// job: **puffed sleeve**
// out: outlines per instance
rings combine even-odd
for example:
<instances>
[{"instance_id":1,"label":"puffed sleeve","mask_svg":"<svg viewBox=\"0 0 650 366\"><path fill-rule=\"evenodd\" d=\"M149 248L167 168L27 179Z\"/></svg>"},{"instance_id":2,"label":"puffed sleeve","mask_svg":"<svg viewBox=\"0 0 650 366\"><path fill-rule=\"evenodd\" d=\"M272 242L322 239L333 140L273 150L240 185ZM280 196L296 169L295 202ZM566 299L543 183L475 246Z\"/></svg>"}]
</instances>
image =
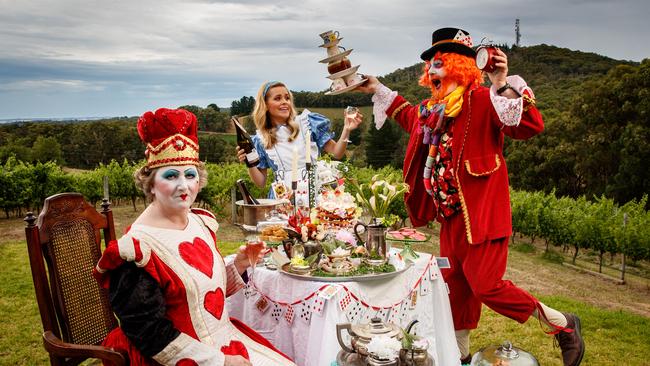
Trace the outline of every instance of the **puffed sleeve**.
<instances>
[{"instance_id":1,"label":"puffed sleeve","mask_svg":"<svg viewBox=\"0 0 650 366\"><path fill-rule=\"evenodd\" d=\"M495 125L502 130L503 133L514 139L527 139L542 132L544 125L542 117L536 107L535 98L532 90L521 77L515 75L507 77L507 81L520 97L512 99L500 96L496 92L496 88L493 84L490 90L490 98L497 116Z\"/></svg>"},{"instance_id":2,"label":"puffed sleeve","mask_svg":"<svg viewBox=\"0 0 650 366\"><path fill-rule=\"evenodd\" d=\"M122 330L132 343L145 357L153 357L179 336L180 332L175 328L170 320L165 317L166 308L161 288L155 280L144 270L139 268L132 262L128 262L111 271L110 280L109 298L113 310L119 319Z\"/></svg>"},{"instance_id":3,"label":"puffed sleeve","mask_svg":"<svg viewBox=\"0 0 650 366\"><path fill-rule=\"evenodd\" d=\"M322 115L317 113L311 112L307 116L311 132L312 139L317 145L319 149L322 149L325 144L330 140L334 139L334 134L331 130L331 123L329 119Z\"/></svg>"},{"instance_id":4,"label":"puffed sleeve","mask_svg":"<svg viewBox=\"0 0 650 366\"><path fill-rule=\"evenodd\" d=\"M257 151L260 158L260 161L257 167L261 169L265 169L270 168L273 170L277 170L277 167L269 157L262 143L260 136L256 134L256 135L251 136L254 145Z\"/></svg>"}]
</instances>

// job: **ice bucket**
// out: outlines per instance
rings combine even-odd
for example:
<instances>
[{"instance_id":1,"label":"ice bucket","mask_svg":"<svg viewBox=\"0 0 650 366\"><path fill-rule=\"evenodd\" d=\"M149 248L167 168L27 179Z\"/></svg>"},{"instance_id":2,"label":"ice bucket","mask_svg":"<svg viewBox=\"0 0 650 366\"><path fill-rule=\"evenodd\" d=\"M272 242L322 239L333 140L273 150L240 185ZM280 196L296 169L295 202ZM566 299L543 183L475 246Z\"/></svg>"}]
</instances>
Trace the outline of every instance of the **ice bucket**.
<instances>
[{"instance_id":1,"label":"ice bucket","mask_svg":"<svg viewBox=\"0 0 650 366\"><path fill-rule=\"evenodd\" d=\"M268 215L271 211L276 210L278 206L285 204L287 201L272 199L258 199L260 205L251 204L247 204L242 200L236 201L237 217L236 225L247 227L250 227L253 232L256 228L258 222L266 220Z\"/></svg>"}]
</instances>

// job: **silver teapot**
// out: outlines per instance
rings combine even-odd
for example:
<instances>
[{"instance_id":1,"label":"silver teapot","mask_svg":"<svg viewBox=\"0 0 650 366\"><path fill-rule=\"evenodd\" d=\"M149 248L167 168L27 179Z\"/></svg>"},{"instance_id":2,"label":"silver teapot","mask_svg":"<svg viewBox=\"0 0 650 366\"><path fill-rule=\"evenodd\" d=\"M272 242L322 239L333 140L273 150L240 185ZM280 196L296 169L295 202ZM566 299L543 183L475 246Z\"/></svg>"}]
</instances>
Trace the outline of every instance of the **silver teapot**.
<instances>
[{"instance_id":1,"label":"silver teapot","mask_svg":"<svg viewBox=\"0 0 650 366\"><path fill-rule=\"evenodd\" d=\"M408 349L402 348L399 355L400 361L400 365L409 366L424 366L429 365L429 357L427 349L428 348L428 344L421 345L423 344L417 345L414 341ZM405 330L406 336L409 336L412 329L413 325L419 321L413 320Z\"/></svg>"},{"instance_id":2,"label":"silver teapot","mask_svg":"<svg viewBox=\"0 0 650 366\"><path fill-rule=\"evenodd\" d=\"M401 340L402 336L402 330L398 325L391 323L385 323L379 318L375 317L367 324L353 325L349 323L345 324L337 324L337 339L342 349L349 353L356 353L363 357L367 357L368 353L367 346L373 337L382 335ZM346 329L351 336L351 344L352 348L348 347L343 341L342 336L342 330Z\"/></svg>"},{"instance_id":3,"label":"silver teapot","mask_svg":"<svg viewBox=\"0 0 650 366\"><path fill-rule=\"evenodd\" d=\"M423 366L428 365L429 359L427 349L402 349L400 352L400 360L404 366Z\"/></svg>"},{"instance_id":4,"label":"silver teapot","mask_svg":"<svg viewBox=\"0 0 650 366\"><path fill-rule=\"evenodd\" d=\"M517 347L514 347L511 342L505 341L501 346L494 345L482 348L481 350L472 357L471 366L539 366L539 363L533 355Z\"/></svg>"},{"instance_id":5,"label":"silver teapot","mask_svg":"<svg viewBox=\"0 0 650 366\"><path fill-rule=\"evenodd\" d=\"M374 218L371 224L366 225L360 222L355 225L353 229L355 235L361 244L363 242L367 250L370 255L369 264L373 265L377 265L385 263L389 249L386 242L385 238L387 227L382 223L380 219ZM360 235L359 227L363 227L365 230L360 232L365 234L365 239Z\"/></svg>"}]
</instances>

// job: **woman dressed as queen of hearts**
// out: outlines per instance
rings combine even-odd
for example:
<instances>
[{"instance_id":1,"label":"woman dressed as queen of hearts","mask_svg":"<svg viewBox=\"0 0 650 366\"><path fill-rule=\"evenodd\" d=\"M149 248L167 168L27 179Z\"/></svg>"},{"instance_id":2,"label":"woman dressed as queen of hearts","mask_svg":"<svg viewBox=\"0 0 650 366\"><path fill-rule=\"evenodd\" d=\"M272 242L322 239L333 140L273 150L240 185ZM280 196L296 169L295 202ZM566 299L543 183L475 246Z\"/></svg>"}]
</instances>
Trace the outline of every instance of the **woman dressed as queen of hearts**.
<instances>
[{"instance_id":1,"label":"woman dressed as queen of hearts","mask_svg":"<svg viewBox=\"0 0 650 366\"><path fill-rule=\"evenodd\" d=\"M289 359L273 347L268 341L236 319L229 318L224 299L245 286L241 275L250 264L243 250L239 251L232 263L226 264L216 246L216 234L218 224L211 212L191 207L199 192L207 182L207 172L199 160L196 116L185 110L158 109L155 113L147 112L138 120L138 133L147 146L147 164L135 174L136 183L151 202L122 238L110 243L96 266L94 273L101 285L109 290L111 306L120 321L120 327L113 330L104 341L104 345L128 352L131 365L294 365Z\"/></svg>"}]
</instances>

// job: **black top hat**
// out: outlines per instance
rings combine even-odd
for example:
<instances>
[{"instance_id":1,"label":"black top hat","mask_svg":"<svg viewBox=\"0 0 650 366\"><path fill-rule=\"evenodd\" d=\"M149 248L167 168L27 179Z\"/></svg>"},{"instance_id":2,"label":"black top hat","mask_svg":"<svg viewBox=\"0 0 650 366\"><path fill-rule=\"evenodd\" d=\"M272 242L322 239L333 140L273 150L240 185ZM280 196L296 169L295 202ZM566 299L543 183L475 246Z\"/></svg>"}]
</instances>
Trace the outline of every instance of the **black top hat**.
<instances>
[{"instance_id":1,"label":"black top hat","mask_svg":"<svg viewBox=\"0 0 650 366\"><path fill-rule=\"evenodd\" d=\"M432 46L421 54L421 59L427 61L431 59L437 51L444 52L450 52L459 54L474 58L476 55L476 51L472 49L473 44L469 33L464 30L457 28L449 27L447 28L441 28L433 32L432 37Z\"/></svg>"}]
</instances>

